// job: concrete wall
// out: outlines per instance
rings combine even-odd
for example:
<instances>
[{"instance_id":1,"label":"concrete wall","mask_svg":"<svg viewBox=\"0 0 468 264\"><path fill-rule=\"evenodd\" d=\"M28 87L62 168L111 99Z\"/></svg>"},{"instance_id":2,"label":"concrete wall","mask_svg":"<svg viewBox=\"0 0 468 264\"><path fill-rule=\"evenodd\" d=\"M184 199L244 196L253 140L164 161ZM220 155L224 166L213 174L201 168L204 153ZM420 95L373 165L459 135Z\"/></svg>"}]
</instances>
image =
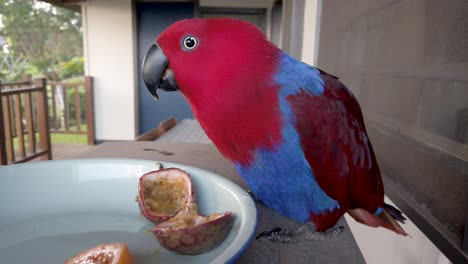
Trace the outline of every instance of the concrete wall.
<instances>
[{"instance_id":1,"label":"concrete wall","mask_svg":"<svg viewBox=\"0 0 468 264\"><path fill-rule=\"evenodd\" d=\"M94 77L96 140L133 140L136 135L137 122L136 113L136 59L134 35L134 14L131 0L89 0L82 3L82 16L84 27L85 73Z\"/></svg>"},{"instance_id":2,"label":"concrete wall","mask_svg":"<svg viewBox=\"0 0 468 264\"><path fill-rule=\"evenodd\" d=\"M443 1L433 0L359 0L351 1L325 0L322 5L318 66L324 70L338 76L356 95L363 109L369 134L374 146L381 169L385 175L387 194L437 245L453 259L463 260L461 251L464 227L467 220L468 193L468 35L466 30L468 23L468 0Z\"/></svg>"}]
</instances>

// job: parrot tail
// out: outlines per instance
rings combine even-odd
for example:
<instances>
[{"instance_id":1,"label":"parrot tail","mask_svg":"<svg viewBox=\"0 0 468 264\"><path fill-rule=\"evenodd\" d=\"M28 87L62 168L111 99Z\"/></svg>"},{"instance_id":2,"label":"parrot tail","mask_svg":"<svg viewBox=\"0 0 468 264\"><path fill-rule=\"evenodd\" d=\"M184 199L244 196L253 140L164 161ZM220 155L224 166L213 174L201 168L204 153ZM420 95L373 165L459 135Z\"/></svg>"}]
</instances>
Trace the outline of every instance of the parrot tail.
<instances>
[{"instance_id":1,"label":"parrot tail","mask_svg":"<svg viewBox=\"0 0 468 264\"><path fill-rule=\"evenodd\" d=\"M409 236L409 235L401 226L397 221L403 223L406 219L403 215L401 211L391 205L385 204L384 207L379 215L371 214L367 210L359 208L350 210L348 212L356 221L369 226L374 227L383 227L392 231L400 235Z\"/></svg>"},{"instance_id":2,"label":"parrot tail","mask_svg":"<svg viewBox=\"0 0 468 264\"><path fill-rule=\"evenodd\" d=\"M390 211L387 207L387 204L385 204L385 208L384 208L382 213L378 216L382 221L387 222L382 226L395 232L400 235L407 236L409 235L401 226L397 221L399 221L399 219L394 217L393 212L394 211ZM406 220L400 211L392 206L393 209L396 209L400 216Z\"/></svg>"}]
</instances>

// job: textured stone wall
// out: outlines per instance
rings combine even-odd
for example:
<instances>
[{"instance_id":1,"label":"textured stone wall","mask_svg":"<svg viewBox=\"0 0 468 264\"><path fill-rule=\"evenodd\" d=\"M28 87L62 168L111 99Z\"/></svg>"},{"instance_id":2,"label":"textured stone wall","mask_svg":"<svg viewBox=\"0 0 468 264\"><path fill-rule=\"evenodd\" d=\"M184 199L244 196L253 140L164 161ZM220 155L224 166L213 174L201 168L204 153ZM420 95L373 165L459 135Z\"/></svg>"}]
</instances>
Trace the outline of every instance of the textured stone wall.
<instances>
[{"instance_id":1,"label":"textured stone wall","mask_svg":"<svg viewBox=\"0 0 468 264\"><path fill-rule=\"evenodd\" d=\"M387 179L414 200L410 205L396 204L407 209L410 216L422 212L435 218L430 224L442 226L436 228L449 240L461 247L468 206L468 0L439 1L435 0L356 0L352 1L324 0L322 4L318 62L318 67L339 77L354 93L362 106L369 134L374 146L381 169ZM389 192L389 196L393 201L409 200L400 196L397 192Z\"/></svg>"}]
</instances>

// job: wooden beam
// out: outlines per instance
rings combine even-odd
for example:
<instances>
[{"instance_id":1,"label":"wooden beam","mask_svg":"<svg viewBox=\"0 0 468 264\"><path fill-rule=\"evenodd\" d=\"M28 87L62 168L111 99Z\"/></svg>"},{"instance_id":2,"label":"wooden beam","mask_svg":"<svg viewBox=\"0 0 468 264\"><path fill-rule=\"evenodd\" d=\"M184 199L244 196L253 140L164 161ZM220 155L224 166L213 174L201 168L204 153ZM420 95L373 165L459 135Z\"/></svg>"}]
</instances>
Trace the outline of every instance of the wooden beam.
<instances>
[{"instance_id":1,"label":"wooden beam","mask_svg":"<svg viewBox=\"0 0 468 264\"><path fill-rule=\"evenodd\" d=\"M27 156L24 158L19 159L14 162L16 163L23 163L37 158L46 155L48 155L48 151L46 150L39 150L38 152Z\"/></svg>"},{"instance_id":2,"label":"wooden beam","mask_svg":"<svg viewBox=\"0 0 468 264\"><path fill-rule=\"evenodd\" d=\"M41 0L41 1L49 3L53 5L60 6L65 5L69 5L73 4L74 5L78 5L83 2L86 2L86 0Z\"/></svg>"},{"instance_id":3,"label":"wooden beam","mask_svg":"<svg viewBox=\"0 0 468 264\"><path fill-rule=\"evenodd\" d=\"M81 12L81 8L80 4L83 2L86 2L86 0L42 0L40 1L46 2L52 5L67 9L79 13Z\"/></svg>"},{"instance_id":4,"label":"wooden beam","mask_svg":"<svg viewBox=\"0 0 468 264\"><path fill-rule=\"evenodd\" d=\"M36 138L34 126L33 108L32 101L31 93L29 92L25 94L25 103L24 103L26 119L26 123L28 138L28 149L30 153L35 153L36 151Z\"/></svg>"},{"instance_id":5,"label":"wooden beam","mask_svg":"<svg viewBox=\"0 0 468 264\"><path fill-rule=\"evenodd\" d=\"M15 114L16 132L16 133L18 140L18 156L21 157L25 157L26 149L25 151L24 136L24 131L23 124L22 119L23 121L22 108L22 100L21 94L16 94L14 95L14 99L15 105L14 103Z\"/></svg>"},{"instance_id":6,"label":"wooden beam","mask_svg":"<svg viewBox=\"0 0 468 264\"><path fill-rule=\"evenodd\" d=\"M141 135L136 138L136 141L153 141L155 140L164 134L171 129L177 125L176 120L173 116L161 122L158 127L151 130Z\"/></svg>"},{"instance_id":7,"label":"wooden beam","mask_svg":"<svg viewBox=\"0 0 468 264\"><path fill-rule=\"evenodd\" d=\"M74 92L74 104L75 124L77 131L81 131L81 113L80 100L79 87L75 87Z\"/></svg>"},{"instance_id":8,"label":"wooden beam","mask_svg":"<svg viewBox=\"0 0 468 264\"><path fill-rule=\"evenodd\" d=\"M13 136L12 125L11 116L11 112L9 96L5 96L3 92L2 93L1 100L3 100L2 110L3 114L5 143L7 155L7 161L10 162L14 162L15 158L14 156L15 152L14 153Z\"/></svg>"},{"instance_id":9,"label":"wooden beam","mask_svg":"<svg viewBox=\"0 0 468 264\"><path fill-rule=\"evenodd\" d=\"M0 114L0 165L7 165L7 158L5 140L5 130L4 125L3 114ZM0 109L4 109L2 107L2 98L1 83L0 85Z\"/></svg>"},{"instance_id":10,"label":"wooden beam","mask_svg":"<svg viewBox=\"0 0 468 264\"><path fill-rule=\"evenodd\" d=\"M13 88L5 90L1 93L4 95L8 95L19 94L26 92L33 92L42 91L42 88L37 88L39 87L30 86L32 87L27 87Z\"/></svg>"},{"instance_id":11,"label":"wooden beam","mask_svg":"<svg viewBox=\"0 0 468 264\"><path fill-rule=\"evenodd\" d=\"M95 143L95 132L94 109L94 103L93 78L90 76L85 76L84 82L85 94L85 116L87 128L87 141L88 145L94 145Z\"/></svg>"},{"instance_id":12,"label":"wooden beam","mask_svg":"<svg viewBox=\"0 0 468 264\"><path fill-rule=\"evenodd\" d=\"M63 0L59 2L62 2L64 4L77 4L82 2L86 2L86 0Z\"/></svg>"},{"instance_id":13,"label":"wooden beam","mask_svg":"<svg viewBox=\"0 0 468 264\"><path fill-rule=\"evenodd\" d=\"M48 118L48 114L47 91L47 84L46 79L42 78L43 79L38 79L34 80L34 86L42 88L42 92L36 94L38 116L39 136L39 145L41 149L46 150L45 154L41 156L41 160L52 160L52 155L50 137L50 132Z\"/></svg>"}]
</instances>

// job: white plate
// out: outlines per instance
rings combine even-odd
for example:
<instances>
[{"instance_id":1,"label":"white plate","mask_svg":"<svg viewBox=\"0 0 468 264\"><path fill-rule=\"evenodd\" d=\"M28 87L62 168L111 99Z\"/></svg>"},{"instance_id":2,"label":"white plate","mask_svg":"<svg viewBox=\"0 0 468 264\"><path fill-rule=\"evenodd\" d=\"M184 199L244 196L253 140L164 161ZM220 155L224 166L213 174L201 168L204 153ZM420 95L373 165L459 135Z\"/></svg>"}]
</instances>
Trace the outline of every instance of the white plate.
<instances>
[{"instance_id":1,"label":"white plate","mask_svg":"<svg viewBox=\"0 0 468 264\"><path fill-rule=\"evenodd\" d=\"M0 167L0 263L62 263L67 259L81 251L101 243L117 241L127 243L136 263L219 263L232 262L239 257L251 241L255 231L257 222L257 211L254 203L248 194L238 186L225 178L207 171L192 167L177 164L161 162L165 168L178 167L188 172L192 177L200 212L204 214L231 211L235 218L233 225L226 239L217 247L205 253L194 256L183 256L169 251L161 247L149 231L154 226L140 214L135 198L138 188L138 179L144 173L156 169L155 161L123 159L95 159L91 160L77 160L47 161L5 166Z\"/></svg>"}]
</instances>

